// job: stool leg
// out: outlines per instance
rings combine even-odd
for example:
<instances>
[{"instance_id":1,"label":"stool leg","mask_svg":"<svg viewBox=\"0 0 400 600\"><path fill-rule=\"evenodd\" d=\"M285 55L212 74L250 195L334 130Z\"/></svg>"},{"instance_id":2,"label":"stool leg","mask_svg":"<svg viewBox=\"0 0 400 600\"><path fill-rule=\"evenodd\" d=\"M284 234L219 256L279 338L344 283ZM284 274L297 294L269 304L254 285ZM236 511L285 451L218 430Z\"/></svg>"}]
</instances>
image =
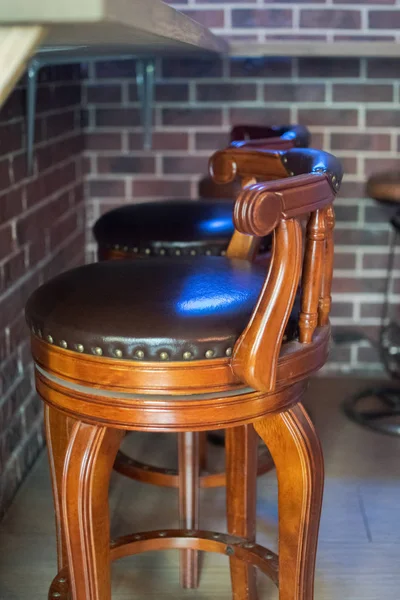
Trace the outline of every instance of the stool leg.
<instances>
[{"instance_id":1,"label":"stool leg","mask_svg":"<svg viewBox=\"0 0 400 600\"><path fill-rule=\"evenodd\" d=\"M199 438L199 433L190 432L178 433L179 475L179 507L180 527L183 529L197 529L199 516L199 461L200 457ZM180 571L181 587L193 589L198 587L199 569L198 551L194 550L181 550L181 556Z\"/></svg>"},{"instance_id":2,"label":"stool leg","mask_svg":"<svg viewBox=\"0 0 400 600\"><path fill-rule=\"evenodd\" d=\"M279 600L313 600L316 553L323 492L324 467L321 446L314 427L302 405L298 404L292 408L279 414L268 416L254 423L254 427L270 450L276 466L278 482L279 539Z\"/></svg>"},{"instance_id":3,"label":"stool leg","mask_svg":"<svg viewBox=\"0 0 400 600\"><path fill-rule=\"evenodd\" d=\"M114 460L124 433L122 430L112 429L76 421L71 431L65 461L62 482L62 516L64 523L68 557L71 600L111 600L109 509L108 502L109 480Z\"/></svg>"},{"instance_id":4,"label":"stool leg","mask_svg":"<svg viewBox=\"0 0 400 600\"><path fill-rule=\"evenodd\" d=\"M226 479L227 517L228 533L246 538L251 541L255 541L256 527L256 492L257 470L257 445L258 437L252 425L246 425L227 429L225 436L226 456ZM230 568L233 596L233 600L255 600L257 596L255 567L245 563L233 557L230 561Z\"/></svg>"},{"instance_id":5,"label":"stool leg","mask_svg":"<svg viewBox=\"0 0 400 600\"><path fill-rule=\"evenodd\" d=\"M68 566L66 543L64 527L62 518L61 499L62 480L65 457L68 445L69 437L69 432L73 424L73 420L61 412L45 404L45 425L48 455L52 484L55 513L57 545L58 569L59 571Z\"/></svg>"}]
</instances>

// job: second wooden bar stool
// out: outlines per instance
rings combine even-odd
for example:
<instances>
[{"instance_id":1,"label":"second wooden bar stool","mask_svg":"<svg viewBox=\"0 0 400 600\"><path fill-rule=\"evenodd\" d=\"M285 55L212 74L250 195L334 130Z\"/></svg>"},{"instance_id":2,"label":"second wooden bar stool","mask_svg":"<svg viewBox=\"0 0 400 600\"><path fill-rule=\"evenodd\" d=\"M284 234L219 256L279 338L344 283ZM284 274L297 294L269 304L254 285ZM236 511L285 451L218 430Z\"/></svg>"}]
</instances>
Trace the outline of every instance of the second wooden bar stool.
<instances>
[{"instance_id":1,"label":"second wooden bar stool","mask_svg":"<svg viewBox=\"0 0 400 600\"><path fill-rule=\"evenodd\" d=\"M333 256L333 202L343 174L336 158L325 153L307 149L282 152L229 149L213 156L210 169L217 181L231 181L235 173L250 178L281 179L247 185L236 200L234 215L235 225L243 235L262 237L273 232L272 260L266 277L264 267L228 257L172 258L149 261L109 261L85 266L62 274L40 287L27 302L26 317L31 331L37 388L46 405L46 428L57 522L59 572L52 585L49 597L64 600L111 600L110 560L150 550L178 548L187 556L199 550L223 553L229 557L234 600L256 600L255 565L279 585L279 600L312 600L315 562L323 483L323 460L317 435L301 404L308 377L325 363L330 339L329 315ZM110 542L108 495L109 479L116 454L125 431L197 432L226 427L227 510L228 534L196 528L138 532ZM257 544L255 526L256 474L256 431L270 449L277 469L279 496L279 555ZM298 335L283 339L301 281L301 314L292 314L298 323ZM300 218L309 214L304 253Z\"/></svg>"},{"instance_id":2,"label":"second wooden bar stool","mask_svg":"<svg viewBox=\"0 0 400 600\"><path fill-rule=\"evenodd\" d=\"M99 259L112 259L163 256L225 255L234 231L232 216L234 200L241 187L237 177L230 182L217 185L209 176L200 181L199 187L200 197L197 201L181 199L169 199L158 202L147 202L125 205L104 214L94 225L94 234L98 247ZM296 147L308 147L310 137L308 130L301 125L289 126L263 127L239 125L231 130L231 145L260 145L265 149L286 150ZM261 250L266 248L261 244Z\"/></svg>"}]
</instances>

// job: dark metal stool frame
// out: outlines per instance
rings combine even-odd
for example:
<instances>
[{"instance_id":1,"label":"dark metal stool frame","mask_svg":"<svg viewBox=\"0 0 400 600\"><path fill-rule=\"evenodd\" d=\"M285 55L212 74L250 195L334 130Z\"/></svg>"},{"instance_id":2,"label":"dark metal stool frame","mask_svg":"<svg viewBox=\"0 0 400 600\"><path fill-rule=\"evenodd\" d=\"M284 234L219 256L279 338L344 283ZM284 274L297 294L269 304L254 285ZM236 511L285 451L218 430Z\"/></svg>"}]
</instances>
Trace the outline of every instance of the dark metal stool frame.
<instances>
[{"instance_id":1,"label":"dark metal stool frame","mask_svg":"<svg viewBox=\"0 0 400 600\"><path fill-rule=\"evenodd\" d=\"M345 400L343 404L343 409L346 415L353 421L372 430L391 435L400 436L400 388L392 386L379 386L365 389ZM378 347L381 360L388 374L393 377L400 380L400 325L390 319L390 295L392 284L396 245L398 236L400 232L400 211L398 211L390 221L393 228L389 249L387 274L381 318L381 326ZM382 404L382 408L372 409L363 409L363 402L370 398L376 398ZM390 422L397 418L398 422ZM395 344L396 337L399 343Z\"/></svg>"}]
</instances>

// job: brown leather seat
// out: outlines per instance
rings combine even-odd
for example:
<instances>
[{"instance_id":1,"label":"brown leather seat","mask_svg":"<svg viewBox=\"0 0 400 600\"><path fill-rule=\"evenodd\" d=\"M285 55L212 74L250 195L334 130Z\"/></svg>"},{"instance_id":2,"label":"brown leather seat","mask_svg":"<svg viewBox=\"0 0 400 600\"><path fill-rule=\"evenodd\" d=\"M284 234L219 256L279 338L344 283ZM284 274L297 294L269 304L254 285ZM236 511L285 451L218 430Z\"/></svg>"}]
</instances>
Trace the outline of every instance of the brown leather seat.
<instances>
[{"instance_id":1,"label":"brown leather seat","mask_svg":"<svg viewBox=\"0 0 400 600\"><path fill-rule=\"evenodd\" d=\"M248 322L265 278L265 269L242 260L231 260L223 257L169 258L137 261L107 261L78 268L62 274L40 287L29 300L26 310L27 322L35 334L49 342L72 351L115 358L150 361L172 360L177 361L229 356L234 344Z\"/></svg>"},{"instance_id":2,"label":"brown leather seat","mask_svg":"<svg viewBox=\"0 0 400 600\"><path fill-rule=\"evenodd\" d=\"M393 171L386 172L375 174L370 177L367 182L366 193L372 198L378 201L387 202L400 203L400 172Z\"/></svg>"},{"instance_id":3,"label":"brown leather seat","mask_svg":"<svg viewBox=\"0 0 400 600\"><path fill-rule=\"evenodd\" d=\"M106 213L94 224L94 236L100 248L118 250L135 255L161 256L172 255L219 255L224 254L234 230L232 217L234 204L234 200L211 199L195 200L166 200L158 203L150 202L123 206ZM264 238L262 250L270 246L270 238Z\"/></svg>"}]
</instances>

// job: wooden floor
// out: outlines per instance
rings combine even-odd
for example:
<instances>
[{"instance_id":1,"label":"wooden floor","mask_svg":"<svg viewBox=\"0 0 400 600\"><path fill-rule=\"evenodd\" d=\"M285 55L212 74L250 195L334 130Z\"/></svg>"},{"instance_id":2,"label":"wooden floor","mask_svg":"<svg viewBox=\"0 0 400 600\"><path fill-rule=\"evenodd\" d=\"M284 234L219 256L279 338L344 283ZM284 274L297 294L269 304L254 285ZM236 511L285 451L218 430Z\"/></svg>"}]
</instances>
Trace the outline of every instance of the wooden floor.
<instances>
[{"instance_id":1,"label":"wooden floor","mask_svg":"<svg viewBox=\"0 0 400 600\"><path fill-rule=\"evenodd\" d=\"M347 379L330 380L321 378L312 382L306 403L323 441L327 472L316 581L315 600L400 600L400 439L370 432L350 423L340 412L340 401L348 394L368 383ZM45 600L48 586L56 571L55 546L52 501L46 459L43 455L24 484L0 528L0 600ZM113 600L213 599L226 600L231 598L226 556L205 555L199 591L184 591L179 588L176 550L127 558L113 565ZM177 498L174 490L156 488L130 481L114 473L110 494L113 534L118 535L135 531L175 526ZM276 549L277 518L275 473L269 473L258 480L258 524L259 540ZM156 434L131 434L125 441L137 458L151 459L154 464L171 465L176 461L175 436ZM224 530L224 490L204 490L202 494L202 528ZM259 575L260 599L277 600L277 591L265 576ZM220 463L222 458L220 449L211 449L213 463Z\"/></svg>"}]
</instances>

